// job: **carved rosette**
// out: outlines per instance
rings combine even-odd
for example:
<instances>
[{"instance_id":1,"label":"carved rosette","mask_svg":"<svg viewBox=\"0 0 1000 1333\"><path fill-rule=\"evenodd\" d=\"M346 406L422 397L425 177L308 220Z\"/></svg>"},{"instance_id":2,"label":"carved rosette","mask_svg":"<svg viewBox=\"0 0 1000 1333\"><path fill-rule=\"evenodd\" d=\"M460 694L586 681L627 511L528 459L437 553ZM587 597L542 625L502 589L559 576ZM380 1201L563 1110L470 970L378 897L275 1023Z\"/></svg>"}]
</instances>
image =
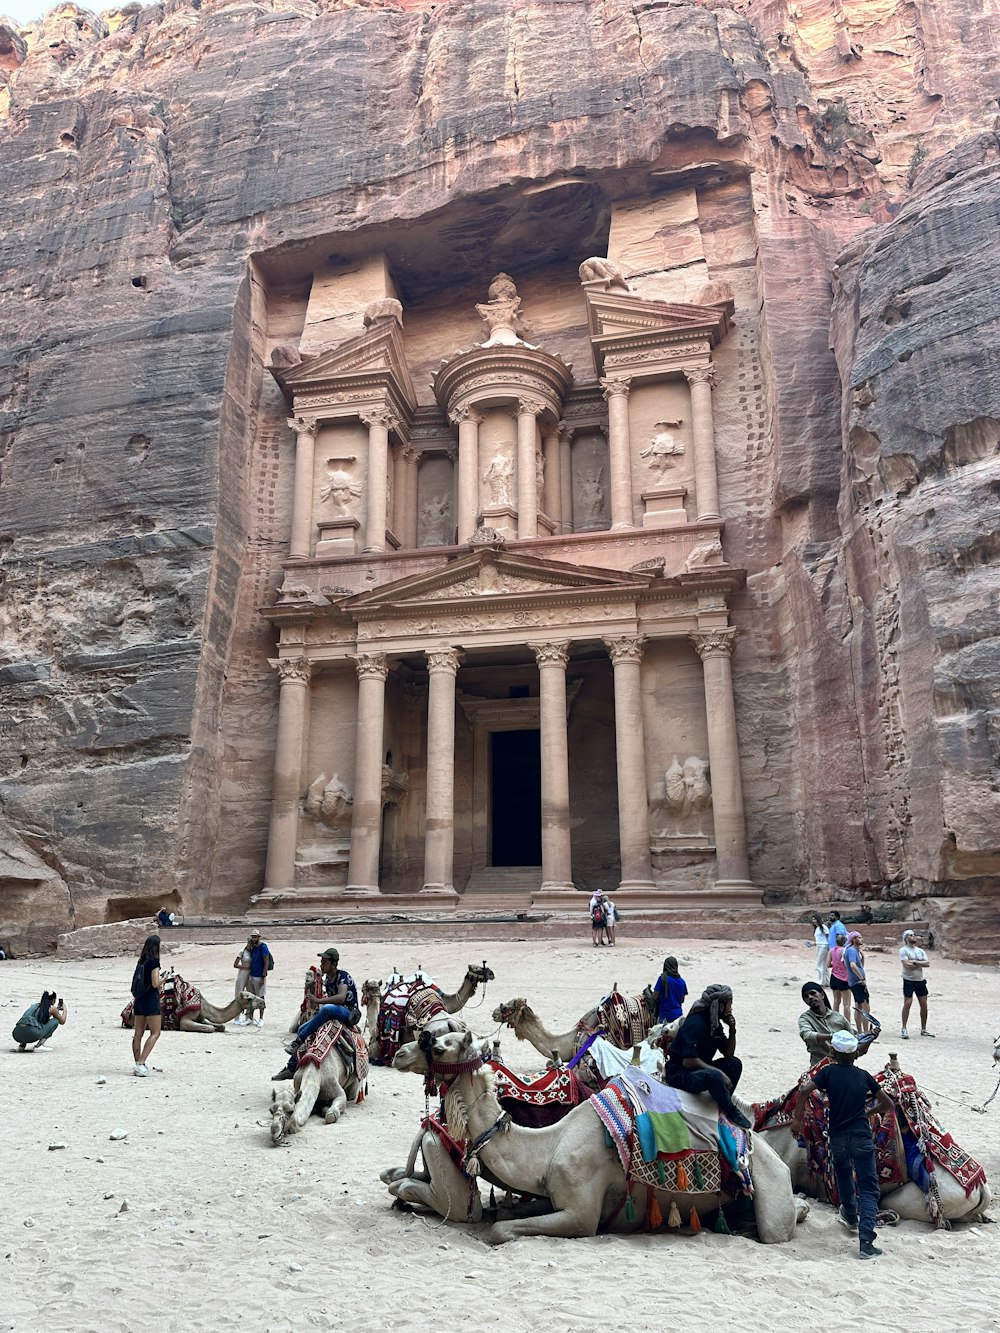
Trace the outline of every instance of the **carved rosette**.
<instances>
[{"instance_id":1,"label":"carved rosette","mask_svg":"<svg viewBox=\"0 0 1000 1333\"><path fill-rule=\"evenodd\" d=\"M616 396L628 397L631 386L631 377L607 377L600 380L604 398L609 401Z\"/></svg>"},{"instance_id":2,"label":"carved rosette","mask_svg":"<svg viewBox=\"0 0 1000 1333\"><path fill-rule=\"evenodd\" d=\"M569 659L569 649L570 645L568 641L563 641L529 645L535 656L537 664L540 669L546 666L557 666L565 670Z\"/></svg>"},{"instance_id":3,"label":"carved rosette","mask_svg":"<svg viewBox=\"0 0 1000 1333\"><path fill-rule=\"evenodd\" d=\"M688 638L703 661L710 657L720 657L731 658L738 630L734 627L689 633Z\"/></svg>"},{"instance_id":4,"label":"carved rosette","mask_svg":"<svg viewBox=\"0 0 1000 1333\"><path fill-rule=\"evenodd\" d=\"M537 419L545 409L545 405L538 400L528 397L518 398L518 414L531 416Z\"/></svg>"},{"instance_id":5,"label":"carved rosette","mask_svg":"<svg viewBox=\"0 0 1000 1333\"><path fill-rule=\"evenodd\" d=\"M426 651L426 656L429 673L441 673L446 672L454 676L462 659L463 654L456 648L449 646Z\"/></svg>"},{"instance_id":6,"label":"carved rosette","mask_svg":"<svg viewBox=\"0 0 1000 1333\"><path fill-rule=\"evenodd\" d=\"M711 388L716 384L716 372L714 364L709 365L684 369L683 373L689 385L700 384L706 384Z\"/></svg>"},{"instance_id":7,"label":"carved rosette","mask_svg":"<svg viewBox=\"0 0 1000 1333\"><path fill-rule=\"evenodd\" d=\"M388 431L398 431L400 426L398 418L386 406L376 406L359 413L360 420L370 428L374 427L384 429Z\"/></svg>"},{"instance_id":8,"label":"carved rosette","mask_svg":"<svg viewBox=\"0 0 1000 1333\"><path fill-rule=\"evenodd\" d=\"M355 664L358 679L373 678L385 681L388 674L388 666L386 654L380 653L360 653L349 657Z\"/></svg>"},{"instance_id":9,"label":"carved rosette","mask_svg":"<svg viewBox=\"0 0 1000 1333\"><path fill-rule=\"evenodd\" d=\"M278 671L280 684L283 688L288 683L307 685L310 681L312 669L312 663L304 657L269 659L271 665Z\"/></svg>"},{"instance_id":10,"label":"carved rosette","mask_svg":"<svg viewBox=\"0 0 1000 1333\"><path fill-rule=\"evenodd\" d=\"M630 663L638 664L641 660L647 640L646 636L622 636L614 638L605 638L603 642L607 648L613 664Z\"/></svg>"},{"instance_id":11,"label":"carved rosette","mask_svg":"<svg viewBox=\"0 0 1000 1333\"><path fill-rule=\"evenodd\" d=\"M316 421L300 416L288 418L286 423L291 430L295 432L297 436L310 436L315 438L317 427Z\"/></svg>"}]
</instances>

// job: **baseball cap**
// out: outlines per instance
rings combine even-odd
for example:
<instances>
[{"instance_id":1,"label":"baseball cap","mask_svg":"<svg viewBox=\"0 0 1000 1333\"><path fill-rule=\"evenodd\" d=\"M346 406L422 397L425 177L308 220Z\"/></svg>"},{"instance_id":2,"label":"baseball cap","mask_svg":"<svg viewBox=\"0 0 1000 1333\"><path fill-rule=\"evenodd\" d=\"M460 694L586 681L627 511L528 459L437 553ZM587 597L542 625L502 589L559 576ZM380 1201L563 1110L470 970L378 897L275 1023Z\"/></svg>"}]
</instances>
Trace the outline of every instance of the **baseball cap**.
<instances>
[{"instance_id":1,"label":"baseball cap","mask_svg":"<svg viewBox=\"0 0 1000 1333\"><path fill-rule=\"evenodd\" d=\"M338 962L340 957L339 952L336 948L330 947L318 955L321 960Z\"/></svg>"},{"instance_id":2,"label":"baseball cap","mask_svg":"<svg viewBox=\"0 0 1000 1333\"><path fill-rule=\"evenodd\" d=\"M831 1042L832 1048L840 1053L852 1053L858 1051L858 1042L854 1034L846 1031L838 1031L833 1036Z\"/></svg>"}]
</instances>

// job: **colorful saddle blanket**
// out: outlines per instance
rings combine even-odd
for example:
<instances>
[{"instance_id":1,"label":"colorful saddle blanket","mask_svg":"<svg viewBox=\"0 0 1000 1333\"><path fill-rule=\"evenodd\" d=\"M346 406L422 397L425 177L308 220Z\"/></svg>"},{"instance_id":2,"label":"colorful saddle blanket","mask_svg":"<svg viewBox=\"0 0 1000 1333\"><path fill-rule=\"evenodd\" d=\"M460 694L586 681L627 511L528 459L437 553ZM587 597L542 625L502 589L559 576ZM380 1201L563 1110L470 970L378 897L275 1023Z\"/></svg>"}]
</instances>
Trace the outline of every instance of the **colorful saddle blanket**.
<instances>
[{"instance_id":1,"label":"colorful saddle blanket","mask_svg":"<svg viewBox=\"0 0 1000 1333\"><path fill-rule=\"evenodd\" d=\"M369 1058L367 1045L361 1032L356 1029L345 1027L341 1022L332 1021L323 1024L299 1052L298 1068L308 1063L319 1067L335 1046L354 1071L358 1081L363 1086L369 1074Z\"/></svg>"},{"instance_id":2,"label":"colorful saddle blanket","mask_svg":"<svg viewBox=\"0 0 1000 1333\"><path fill-rule=\"evenodd\" d=\"M651 1023L650 1013L642 995L626 996L614 991L603 1000L597 1008L594 1029L604 1031L609 1041L618 1048L627 1049L642 1043L650 1031Z\"/></svg>"},{"instance_id":3,"label":"colorful saddle blanket","mask_svg":"<svg viewBox=\"0 0 1000 1333\"><path fill-rule=\"evenodd\" d=\"M682 1193L717 1192L732 1181L742 1193L753 1194L749 1166L749 1141L746 1134L728 1121L709 1096L696 1096L660 1083L637 1069L615 1078L589 1101L604 1125L629 1181L636 1180L655 1188Z\"/></svg>"},{"instance_id":4,"label":"colorful saddle blanket","mask_svg":"<svg viewBox=\"0 0 1000 1333\"><path fill-rule=\"evenodd\" d=\"M404 1028L419 1030L432 1018L446 1012L441 1000L442 993L439 988L421 978L413 978L392 984L382 999L376 1025L378 1053L374 1061L378 1065L391 1066L398 1050Z\"/></svg>"},{"instance_id":5,"label":"colorful saddle blanket","mask_svg":"<svg viewBox=\"0 0 1000 1333\"><path fill-rule=\"evenodd\" d=\"M325 997L324 979L320 970L311 967L306 971L303 997L300 1007L298 1021L298 1027L311 1018Z\"/></svg>"},{"instance_id":6,"label":"colorful saddle blanket","mask_svg":"<svg viewBox=\"0 0 1000 1333\"><path fill-rule=\"evenodd\" d=\"M503 1110L508 1113L516 1124L530 1128L539 1128L556 1123L577 1105L591 1095L572 1071L565 1067L554 1068L529 1081L522 1078L498 1061L490 1060L489 1064L494 1074L494 1090Z\"/></svg>"},{"instance_id":7,"label":"colorful saddle blanket","mask_svg":"<svg viewBox=\"0 0 1000 1333\"><path fill-rule=\"evenodd\" d=\"M202 1007L202 998L200 992L178 975L174 975L165 979L160 999L161 1027L164 1031L178 1031L180 1019L186 1016L198 1016ZM131 999L121 1013L122 1028L130 1028L134 1026L134 1003Z\"/></svg>"},{"instance_id":8,"label":"colorful saddle blanket","mask_svg":"<svg viewBox=\"0 0 1000 1333\"><path fill-rule=\"evenodd\" d=\"M902 1184L913 1178L924 1188L938 1166L960 1182L968 1196L987 1179L983 1166L957 1145L935 1120L928 1101L910 1075L886 1068L873 1074L875 1079L893 1100L897 1111L871 1117L878 1175L883 1189ZM828 1135L828 1101L816 1090L808 1098L803 1118L803 1138L806 1146L808 1174L814 1187L836 1205L839 1200ZM825 1059L801 1076L800 1082L787 1093L769 1102L755 1103L752 1109L756 1129L771 1129L789 1124L800 1085L830 1061ZM914 1140L920 1151L909 1166L903 1136Z\"/></svg>"}]
</instances>

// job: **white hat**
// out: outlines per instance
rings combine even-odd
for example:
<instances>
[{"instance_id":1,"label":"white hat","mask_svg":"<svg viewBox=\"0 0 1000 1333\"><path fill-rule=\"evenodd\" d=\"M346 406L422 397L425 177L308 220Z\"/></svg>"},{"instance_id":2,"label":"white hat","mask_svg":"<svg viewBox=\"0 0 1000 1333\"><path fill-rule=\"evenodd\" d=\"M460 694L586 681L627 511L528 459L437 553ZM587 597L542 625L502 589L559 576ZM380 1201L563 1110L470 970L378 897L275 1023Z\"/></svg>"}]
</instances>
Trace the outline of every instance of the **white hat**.
<instances>
[{"instance_id":1,"label":"white hat","mask_svg":"<svg viewBox=\"0 0 1000 1333\"><path fill-rule=\"evenodd\" d=\"M915 931L911 929L908 929L903 932L902 936L903 940L907 939L909 937L916 937Z\"/></svg>"},{"instance_id":2,"label":"white hat","mask_svg":"<svg viewBox=\"0 0 1000 1333\"><path fill-rule=\"evenodd\" d=\"M832 1048L840 1053L848 1054L856 1052L858 1048L858 1043L857 1039L853 1033L841 1030L835 1033L832 1038L831 1043Z\"/></svg>"}]
</instances>

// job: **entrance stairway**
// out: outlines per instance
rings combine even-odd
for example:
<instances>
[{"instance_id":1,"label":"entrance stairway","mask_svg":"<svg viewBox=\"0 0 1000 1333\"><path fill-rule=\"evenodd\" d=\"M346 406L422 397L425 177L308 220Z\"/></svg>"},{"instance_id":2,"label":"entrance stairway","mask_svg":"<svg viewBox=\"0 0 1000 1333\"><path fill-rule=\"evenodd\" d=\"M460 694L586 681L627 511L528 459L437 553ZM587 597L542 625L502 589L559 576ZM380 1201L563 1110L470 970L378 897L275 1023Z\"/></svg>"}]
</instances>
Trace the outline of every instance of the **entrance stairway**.
<instances>
[{"instance_id":1,"label":"entrance stairway","mask_svg":"<svg viewBox=\"0 0 1000 1333\"><path fill-rule=\"evenodd\" d=\"M483 895L488 895L493 899L510 900L510 904L522 908L530 907L530 895L538 890L541 884L542 871L540 866L487 866L473 872L464 891L463 900L468 904L471 897L478 898Z\"/></svg>"}]
</instances>

